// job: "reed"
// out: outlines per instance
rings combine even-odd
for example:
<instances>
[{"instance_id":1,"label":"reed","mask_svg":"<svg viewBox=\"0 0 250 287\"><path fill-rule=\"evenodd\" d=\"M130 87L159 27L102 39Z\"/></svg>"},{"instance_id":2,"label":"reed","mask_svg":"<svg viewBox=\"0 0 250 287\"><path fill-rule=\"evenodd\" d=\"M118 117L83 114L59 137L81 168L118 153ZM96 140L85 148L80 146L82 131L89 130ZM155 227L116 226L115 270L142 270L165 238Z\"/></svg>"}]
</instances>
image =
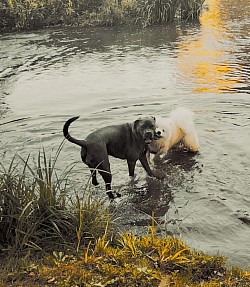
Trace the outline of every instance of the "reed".
<instances>
[{"instance_id":1,"label":"reed","mask_svg":"<svg viewBox=\"0 0 250 287\"><path fill-rule=\"evenodd\" d=\"M203 4L205 0L180 0L180 8L179 12L180 14L180 18L184 20L190 20L197 19L199 16L202 10Z\"/></svg>"},{"instance_id":2,"label":"reed","mask_svg":"<svg viewBox=\"0 0 250 287\"><path fill-rule=\"evenodd\" d=\"M145 0L143 1L139 1L138 4L138 20L141 21L144 26L146 26L156 24L163 24L174 20L179 5L179 1L177 0Z\"/></svg>"},{"instance_id":3,"label":"reed","mask_svg":"<svg viewBox=\"0 0 250 287\"><path fill-rule=\"evenodd\" d=\"M94 0L92 1L86 0L4 0L0 4L0 31L6 31L36 29L56 25L60 25L64 26L71 25L80 25L84 26L95 25L107 26L129 24L142 24L143 26L154 25L161 25L178 18L184 20L197 19L203 6L204 0L139 0L135 1L131 0Z\"/></svg>"},{"instance_id":4,"label":"reed","mask_svg":"<svg viewBox=\"0 0 250 287\"><path fill-rule=\"evenodd\" d=\"M202 10L204 0L139 0L138 3L138 20L140 20L144 26L147 26L157 24L165 24L168 22L174 21L174 19L178 18L182 20L192 20L198 18Z\"/></svg>"},{"instance_id":5,"label":"reed","mask_svg":"<svg viewBox=\"0 0 250 287\"><path fill-rule=\"evenodd\" d=\"M44 252L59 250L70 250L76 253L90 241L100 237L105 231L105 226L111 222L111 216L104 207L101 200L93 199L90 192L86 189L82 192L81 197L86 196L80 200L80 196L74 193L74 187L70 187L68 183L68 171L67 169L59 175L56 169L56 163L62 146L60 146L54 157L47 155L44 149L39 152L35 166L30 164L30 156L25 160L17 156L14 157L7 168L0 164L0 245L3 252L1 256L17 256L30 253L34 253L35 251Z\"/></svg>"}]
</instances>

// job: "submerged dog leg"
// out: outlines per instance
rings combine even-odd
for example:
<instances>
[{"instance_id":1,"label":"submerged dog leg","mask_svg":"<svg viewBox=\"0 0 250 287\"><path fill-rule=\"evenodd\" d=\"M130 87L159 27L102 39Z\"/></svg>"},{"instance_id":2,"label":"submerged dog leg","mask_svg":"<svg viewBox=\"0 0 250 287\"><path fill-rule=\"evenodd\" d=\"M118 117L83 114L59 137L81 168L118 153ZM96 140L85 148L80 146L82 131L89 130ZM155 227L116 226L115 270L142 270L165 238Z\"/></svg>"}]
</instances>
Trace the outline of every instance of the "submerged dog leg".
<instances>
[{"instance_id":1,"label":"submerged dog leg","mask_svg":"<svg viewBox=\"0 0 250 287\"><path fill-rule=\"evenodd\" d=\"M150 168L147 158L145 152L139 159L142 165L146 171L149 176L154 176L153 173Z\"/></svg>"},{"instance_id":2,"label":"submerged dog leg","mask_svg":"<svg viewBox=\"0 0 250 287\"><path fill-rule=\"evenodd\" d=\"M167 156L169 149L169 147L167 146L163 146L165 147L161 147L157 153L156 155L159 156L160 159L162 159L166 156Z\"/></svg>"},{"instance_id":3,"label":"submerged dog leg","mask_svg":"<svg viewBox=\"0 0 250 287\"><path fill-rule=\"evenodd\" d=\"M151 155L150 150L147 150L146 153L146 157L149 164L152 164L151 157Z\"/></svg>"},{"instance_id":4,"label":"submerged dog leg","mask_svg":"<svg viewBox=\"0 0 250 287\"><path fill-rule=\"evenodd\" d=\"M103 179L105 183L106 188L106 192L109 197L109 199L114 199L115 197L113 193L112 192L111 184L112 180L112 175L110 169L110 168L103 170L99 170L99 172ZM121 195L117 194L118 197Z\"/></svg>"},{"instance_id":5,"label":"submerged dog leg","mask_svg":"<svg viewBox=\"0 0 250 287\"><path fill-rule=\"evenodd\" d=\"M96 174L96 170L92 170L94 171L91 171L92 183L94 186L100 185L99 184L97 180Z\"/></svg>"},{"instance_id":6,"label":"submerged dog leg","mask_svg":"<svg viewBox=\"0 0 250 287\"><path fill-rule=\"evenodd\" d=\"M189 151L194 152L198 152L200 147L199 146L199 142L198 137L195 131L193 131L193 132L185 136L184 141L183 139L184 143L184 144Z\"/></svg>"},{"instance_id":7,"label":"submerged dog leg","mask_svg":"<svg viewBox=\"0 0 250 287\"><path fill-rule=\"evenodd\" d=\"M132 160L134 161L128 160L127 161L129 172L129 176L134 176L134 173L136 161Z\"/></svg>"}]
</instances>

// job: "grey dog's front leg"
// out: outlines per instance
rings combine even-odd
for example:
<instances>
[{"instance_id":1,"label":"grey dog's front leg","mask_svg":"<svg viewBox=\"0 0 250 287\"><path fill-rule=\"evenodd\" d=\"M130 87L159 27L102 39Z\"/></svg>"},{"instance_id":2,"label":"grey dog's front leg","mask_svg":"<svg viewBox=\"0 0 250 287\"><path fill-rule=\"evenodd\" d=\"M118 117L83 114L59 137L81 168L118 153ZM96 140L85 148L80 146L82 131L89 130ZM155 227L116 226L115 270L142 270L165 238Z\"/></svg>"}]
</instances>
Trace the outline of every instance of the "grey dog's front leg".
<instances>
[{"instance_id":1,"label":"grey dog's front leg","mask_svg":"<svg viewBox=\"0 0 250 287\"><path fill-rule=\"evenodd\" d=\"M128 160L127 161L129 172L129 176L134 176L134 173L136 161L132 160L134 161Z\"/></svg>"},{"instance_id":2,"label":"grey dog's front leg","mask_svg":"<svg viewBox=\"0 0 250 287\"><path fill-rule=\"evenodd\" d=\"M149 176L154 176L153 173L150 168L146 155L146 153L143 153L143 154L139 159L142 165L146 171Z\"/></svg>"}]
</instances>

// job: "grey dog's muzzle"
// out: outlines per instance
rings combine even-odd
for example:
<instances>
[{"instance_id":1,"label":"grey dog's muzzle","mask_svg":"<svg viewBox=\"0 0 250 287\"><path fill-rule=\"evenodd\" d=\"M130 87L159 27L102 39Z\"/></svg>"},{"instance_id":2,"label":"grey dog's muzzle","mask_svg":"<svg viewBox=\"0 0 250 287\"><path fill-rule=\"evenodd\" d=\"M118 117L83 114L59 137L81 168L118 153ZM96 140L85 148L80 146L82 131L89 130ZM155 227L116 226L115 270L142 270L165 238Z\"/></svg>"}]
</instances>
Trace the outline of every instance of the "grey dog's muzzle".
<instances>
[{"instance_id":1,"label":"grey dog's muzzle","mask_svg":"<svg viewBox=\"0 0 250 287\"><path fill-rule=\"evenodd\" d=\"M147 130L146 132L145 130L144 137L144 141L146 144L150 144L154 138L154 132L151 130Z\"/></svg>"}]
</instances>

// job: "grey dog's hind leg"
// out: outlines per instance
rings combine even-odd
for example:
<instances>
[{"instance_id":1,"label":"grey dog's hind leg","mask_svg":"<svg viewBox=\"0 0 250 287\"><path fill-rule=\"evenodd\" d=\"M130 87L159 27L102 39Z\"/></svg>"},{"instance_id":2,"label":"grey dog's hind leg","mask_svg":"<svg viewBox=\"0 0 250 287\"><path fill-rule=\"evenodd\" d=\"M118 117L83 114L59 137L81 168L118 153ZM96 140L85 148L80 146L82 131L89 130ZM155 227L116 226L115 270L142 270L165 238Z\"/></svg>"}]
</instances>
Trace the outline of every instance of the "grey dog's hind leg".
<instances>
[{"instance_id":1,"label":"grey dog's hind leg","mask_svg":"<svg viewBox=\"0 0 250 287\"><path fill-rule=\"evenodd\" d=\"M99 184L97 180L96 174L96 170L92 170L94 171L91 171L92 183L94 186L100 185Z\"/></svg>"},{"instance_id":2,"label":"grey dog's hind leg","mask_svg":"<svg viewBox=\"0 0 250 287\"><path fill-rule=\"evenodd\" d=\"M112 192L111 184L112 180L112 176L110 168L110 165L107 159L106 161L102 162L104 163L100 165L100 169L98 171L99 173L102 177L105 183L107 195L109 196L109 199L113 199L115 198L113 193ZM117 196L120 196L118 193Z\"/></svg>"}]
</instances>

